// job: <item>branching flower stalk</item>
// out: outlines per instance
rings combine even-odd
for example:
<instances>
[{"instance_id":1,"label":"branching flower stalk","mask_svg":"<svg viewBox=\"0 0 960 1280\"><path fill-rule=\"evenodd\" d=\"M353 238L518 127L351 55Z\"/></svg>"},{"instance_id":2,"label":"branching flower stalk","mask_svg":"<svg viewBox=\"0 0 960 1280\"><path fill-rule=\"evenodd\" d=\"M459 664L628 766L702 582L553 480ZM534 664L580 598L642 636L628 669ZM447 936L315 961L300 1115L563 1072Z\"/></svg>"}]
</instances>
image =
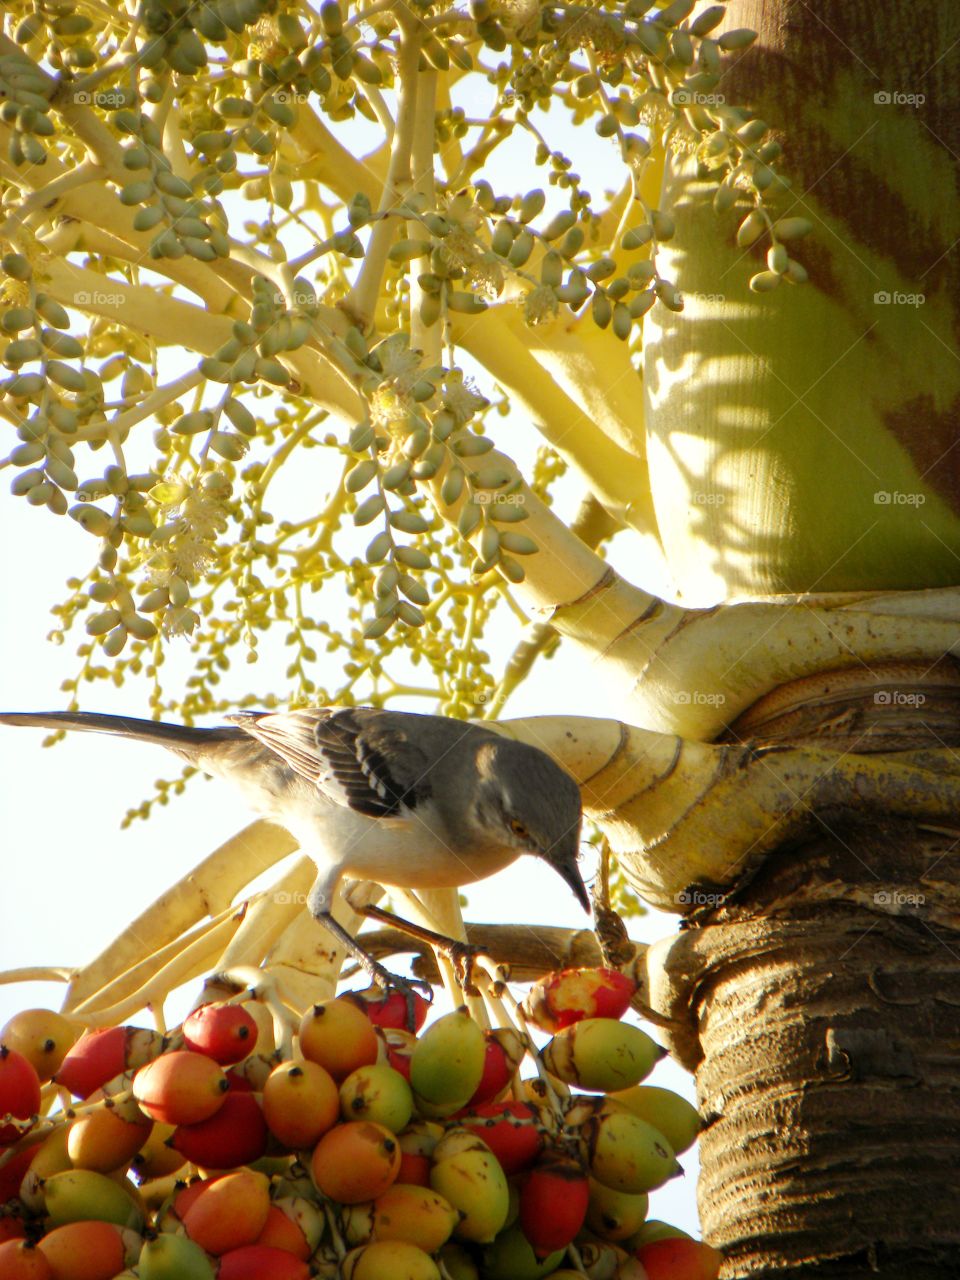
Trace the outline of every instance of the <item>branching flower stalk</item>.
<instances>
[{"instance_id":1,"label":"branching flower stalk","mask_svg":"<svg viewBox=\"0 0 960 1280\"><path fill-rule=\"evenodd\" d=\"M268 14L258 0L243 0L237 16L198 9L172 27L159 0L137 14L95 15L67 38L39 13L12 10L0 43L4 159L3 413L17 434L5 461L18 497L70 516L93 541L92 568L72 580L56 635L87 622L73 699L88 681L146 678L152 705L194 716L306 697L368 701L431 686L451 714L477 714L475 696L498 685L476 654L497 607L520 610L613 665L646 725L693 735L718 731L717 703L676 700L693 650L707 691L733 680L725 716L783 676L785 658L758 668L744 641L766 606L743 604L719 617L692 615L621 579L527 485L510 459L492 447L494 380L584 478L613 521L660 539L637 380L641 329L654 336L681 314L672 258L683 246L675 209L655 189L676 164L692 162L755 292L803 279L795 248L811 225L777 174L780 145L767 122L713 91L753 37L674 6L603 11L562 4L515 16L442 10L397 15L391 6L298 8ZM819 659L901 653L908 625L876 604L807 602L803 632ZM612 201L597 200L550 124L558 111L593 127L624 172ZM274 628L297 650L284 688L235 688L227 678L235 652L253 657ZM493 165L501 141L527 137L543 186L505 191ZM322 501L277 521L274 481L299 467ZM166 644L184 634L196 666L186 690L167 689L161 671ZM944 626L932 616L910 632L918 656L942 651ZM349 132L357 116L379 127L380 138L359 158ZM107 466L99 446L112 440L122 453ZM339 686L323 667L329 655L343 670ZM410 652L431 678L410 679ZM458 653L456 686L446 675L449 653ZM461 87L484 89L464 107ZM347 625L329 623L346 603ZM464 351L482 367L463 370Z\"/></svg>"}]
</instances>

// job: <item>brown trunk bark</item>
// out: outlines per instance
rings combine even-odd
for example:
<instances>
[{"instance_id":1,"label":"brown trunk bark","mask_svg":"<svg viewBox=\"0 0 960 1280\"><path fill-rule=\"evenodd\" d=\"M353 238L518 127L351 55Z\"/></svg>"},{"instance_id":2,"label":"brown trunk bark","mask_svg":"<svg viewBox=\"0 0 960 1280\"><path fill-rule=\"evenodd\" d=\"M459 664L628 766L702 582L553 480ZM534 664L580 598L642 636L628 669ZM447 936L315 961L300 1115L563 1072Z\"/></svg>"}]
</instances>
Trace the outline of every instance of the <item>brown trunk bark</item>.
<instances>
[{"instance_id":1,"label":"brown trunk bark","mask_svg":"<svg viewBox=\"0 0 960 1280\"><path fill-rule=\"evenodd\" d=\"M960 1271L960 815L954 831L864 812L816 813L805 840L768 858L760 873L725 896L705 885L691 926L663 952L668 972L661 1011L688 1023L675 1042L695 1071L706 1127L701 1140L700 1207L705 1237L728 1255L721 1276L799 1280L956 1280ZM898 354L916 377L885 416L890 437L907 451L923 480L956 510L958 403L935 352L954 343L958 269L954 228L939 240L956 207L960 122L957 101L960 8L943 0L850 1L738 0L729 6L727 25L755 27L761 38L745 56L733 58L719 88L729 100L748 104L777 130L795 201L788 213L811 213L818 229L799 252L816 288L856 316L858 296L878 303L890 287L916 289L931 305ZM922 757L929 768L955 754L960 714L948 688L944 703L925 703L908 684L892 718L871 689L859 699L832 690L790 689L747 714L733 738L835 747L839 759L848 752L888 751L894 763ZM862 475L857 402L839 398L829 424L831 438L846 431L852 484ZM831 518L799 476L793 536L830 544L816 523ZM855 547L842 546L817 586L827 590L855 571ZM918 521L910 556L891 556L891 572L919 578L925 526ZM863 343L877 342L873 313L864 306ZM776 345L749 347L776 370ZM929 321L936 306L947 319L943 332ZM798 332L797 343L833 336Z\"/></svg>"},{"instance_id":2,"label":"brown trunk bark","mask_svg":"<svg viewBox=\"0 0 960 1280\"><path fill-rule=\"evenodd\" d=\"M700 1209L705 1237L727 1252L724 1277L844 1278L958 1277L960 1267L960 931L941 920L948 900L957 901L956 837L880 823L832 826L800 849L786 850L768 863L742 903L726 903L715 912L716 923L695 931L701 968L691 996L704 1057L697 1071L698 1092L706 1127L701 1139Z\"/></svg>"},{"instance_id":3,"label":"brown trunk bark","mask_svg":"<svg viewBox=\"0 0 960 1280\"><path fill-rule=\"evenodd\" d=\"M777 1280L954 1279L960 1275L960 883L957 829L871 814L816 813L808 837L768 858L760 871L726 892L694 891L690 926L665 951L671 1016L697 1030L676 1040L695 1075L706 1128L701 1138L699 1204L705 1238L727 1254L722 1276ZM896 691L877 696L875 681L852 668L799 681L771 694L738 720L728 737L838 745L838 756L852 750L929 763L958 740L957 673L950 663L932 671L898 664ZM906 725L903 708L913 708L912 726Z\"/></svg>"}]
</instances>

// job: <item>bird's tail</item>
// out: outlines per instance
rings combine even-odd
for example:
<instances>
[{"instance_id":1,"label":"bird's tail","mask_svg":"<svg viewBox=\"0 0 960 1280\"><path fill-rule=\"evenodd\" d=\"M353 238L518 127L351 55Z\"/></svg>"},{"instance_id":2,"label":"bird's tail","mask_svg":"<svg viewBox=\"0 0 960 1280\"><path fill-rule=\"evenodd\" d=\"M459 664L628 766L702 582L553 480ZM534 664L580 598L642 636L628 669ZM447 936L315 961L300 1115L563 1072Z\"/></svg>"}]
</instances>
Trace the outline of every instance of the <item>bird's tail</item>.
<instances>
[{"instance_id":1,"label":"bird's tail","mask_svg":"<svg viewBox=\"0 0 960 1280\"><path fill-rule=\"evenodd\" d=\"M72 730L103 733L140 740L163 746L191 757L217 740L231 740L244 736L241 730L230 727L207 729L116 715L82 712L58 712L24 713L0 713L0 724L59 730Z\"/></svg>"}]
</instances>

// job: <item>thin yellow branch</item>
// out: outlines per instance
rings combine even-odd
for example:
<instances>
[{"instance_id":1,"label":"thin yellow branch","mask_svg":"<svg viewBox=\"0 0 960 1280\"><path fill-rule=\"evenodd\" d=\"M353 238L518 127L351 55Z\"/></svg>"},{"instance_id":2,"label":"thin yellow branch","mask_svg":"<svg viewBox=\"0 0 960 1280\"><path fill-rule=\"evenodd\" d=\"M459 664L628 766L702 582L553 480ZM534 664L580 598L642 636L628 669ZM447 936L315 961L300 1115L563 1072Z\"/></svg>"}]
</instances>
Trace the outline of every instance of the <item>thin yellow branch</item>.
<instances>
[{"instance_id":1,"label":"thin yellow branch","mask_svg":"<svg viewBox=\"0 0 960 1280\"><path fill-rule=\"evenodd\" d=\"M423 92L423 74L419 70L421 39L417 32L404 31L399 54L397 72L399 104L395 131L391 145L389 170L379 201L378 212L386 214L403 202L411 184L411 161L419 95ZM344 305L362 328L367 328L373 315L380 292L388 252L396 230L393 219L384 218L372 225L368 247L357 280Z\"/></svg>"}]
</instances>

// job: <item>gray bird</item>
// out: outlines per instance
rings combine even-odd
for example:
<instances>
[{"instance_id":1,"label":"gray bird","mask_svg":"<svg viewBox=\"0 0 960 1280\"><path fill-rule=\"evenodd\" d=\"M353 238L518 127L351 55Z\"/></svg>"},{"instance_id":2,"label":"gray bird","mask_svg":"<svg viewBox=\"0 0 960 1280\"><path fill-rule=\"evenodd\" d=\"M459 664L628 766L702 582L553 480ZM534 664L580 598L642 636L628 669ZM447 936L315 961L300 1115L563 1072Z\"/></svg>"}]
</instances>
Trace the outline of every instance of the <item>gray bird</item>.
<instances>
[{"instance_id":1,"label":"gray bird","mask_svg":"<svg viewBox=\"0 0 960 1280\"><path fill-rule=\"evenodd\" d=\"M229 726L207 729L98 713L0 713L0 723L58 730L101 732L162 745L208 774L224 778L239 789L252 809L289 830L317 865L318 875L307 900L311 912L379 981L405 986L375 961L331 915L334 891L344 875L414 890L458 886L488 877L526 852L541 857L566 881L588 914L591 903L577 865L581 812L580 791L573 778L537 748L507 739L483 727L439 716L365 708L339 710L312 708L279 713L244 713L228 716Z\"/></svg>"}]
</instances>

